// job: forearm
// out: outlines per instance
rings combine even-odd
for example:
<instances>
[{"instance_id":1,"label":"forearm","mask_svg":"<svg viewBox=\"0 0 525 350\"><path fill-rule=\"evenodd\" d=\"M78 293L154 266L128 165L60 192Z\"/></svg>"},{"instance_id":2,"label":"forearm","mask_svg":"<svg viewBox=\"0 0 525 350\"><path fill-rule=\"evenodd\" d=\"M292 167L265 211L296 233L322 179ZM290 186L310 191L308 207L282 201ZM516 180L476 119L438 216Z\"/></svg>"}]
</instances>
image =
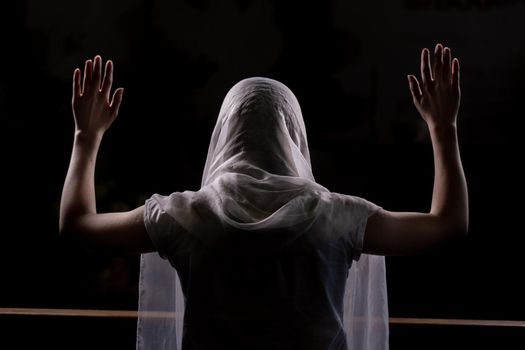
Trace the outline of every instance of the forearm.
<instances>
[{"instance_id":1,"label":"forearm","mask_svg":"<svg viewBox=\"0 0 525 350\"><path fill-rule=\"evenodd\" d=\"M460 156L457 133L457 129L455 125L438 126L432 125L429 128L433 147L435 175L432 200L431 213L440 219L447 231L457 231L466 233L468 228L468 201L467 186Z\"/></svg>"},{"instance_id":2,"label":"forearm","mask_svg":"<svg viewBox=\"0 0 525 350\"><path fill-rule=\"evenodd\" d=\"M72 225L74 226L77 219L87 214L96 214L96 202L94 184L95 163L102 136L87 135L77 132L75 135L71 158L63 189L60 207L60 231L64 232L70 229Z\"/></svg>"}]
</instances>

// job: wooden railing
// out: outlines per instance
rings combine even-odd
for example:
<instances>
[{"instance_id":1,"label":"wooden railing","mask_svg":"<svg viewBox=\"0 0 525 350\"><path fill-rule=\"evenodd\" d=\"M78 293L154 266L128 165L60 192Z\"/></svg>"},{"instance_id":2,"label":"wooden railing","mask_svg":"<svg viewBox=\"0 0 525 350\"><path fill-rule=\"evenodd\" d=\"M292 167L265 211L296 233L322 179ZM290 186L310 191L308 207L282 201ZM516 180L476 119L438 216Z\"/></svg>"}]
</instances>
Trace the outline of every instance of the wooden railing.
<instances>
[{"instance_id":1,"label":"wooden railing","mask_svg":"<svg viewBox=\"0 0 525 350\"><path fill-rule=\"evenodd\" d=\"M80 317L103 318L137 318L139 312L132 310L106 310L84 309L63 309L41 308L0 308L0 316L33 316L38 317L42 316L53 317ZM525 321L505 320L488 320L466 319L448 319L426 318L411 318L391 317L389 321L391 325L422 325L445 326L478 326L501 327L520 327L525 328ZM174 317L174 313L168 312L155 312L151 311L144 314L149 317Z\"/></svg>"}]
</instances>

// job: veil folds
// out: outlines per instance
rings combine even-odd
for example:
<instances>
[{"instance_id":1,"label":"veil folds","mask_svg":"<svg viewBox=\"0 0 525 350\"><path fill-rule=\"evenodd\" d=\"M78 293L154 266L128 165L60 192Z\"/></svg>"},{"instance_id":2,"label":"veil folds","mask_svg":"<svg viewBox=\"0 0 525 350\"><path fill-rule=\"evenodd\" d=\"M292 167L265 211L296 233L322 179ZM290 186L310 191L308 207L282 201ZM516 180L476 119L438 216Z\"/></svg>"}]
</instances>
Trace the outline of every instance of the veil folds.
<instances>
[{"instance_id":1,"label":"veil folds","mask_svg":"<svg viewBox=\"0 0 525 350\"><path fill-rule=\"evenodd\" d=\"M200 190L196 192L175 193L166 197L155 195L145 204L145 223L156 220L159 234L152 238L160 253L142 254L139 285L139 317L137 327L137 349L181 349L185 301L179 277L174 266L178 264L171 259L172 253L184 248L178 247L167 238L162 240L163 233L174 229L192 233L202 240L210 239L214 233L225 229L249 232L273 232L285 229L297 236L312 229L340 236L351 226L360 225L363 232L367 219L378 207L354 196L350 202L345 198L333 204L331 192L315 182L312 172L304 122L299 104L293 93L282 83L266 78L249 78L239 82L229 91L224 100L211 139ZM347 277L343 305L343 322L349 349L379 350L388 349L388 314L384 257L361 254L360 247L356 246L356 257ZM176 219L176 224L159 218L162 214ZM162 210L154 210L153 202ZM343 207L348 209L346 213L341 211Z\"/></svg>"}]
</instances>

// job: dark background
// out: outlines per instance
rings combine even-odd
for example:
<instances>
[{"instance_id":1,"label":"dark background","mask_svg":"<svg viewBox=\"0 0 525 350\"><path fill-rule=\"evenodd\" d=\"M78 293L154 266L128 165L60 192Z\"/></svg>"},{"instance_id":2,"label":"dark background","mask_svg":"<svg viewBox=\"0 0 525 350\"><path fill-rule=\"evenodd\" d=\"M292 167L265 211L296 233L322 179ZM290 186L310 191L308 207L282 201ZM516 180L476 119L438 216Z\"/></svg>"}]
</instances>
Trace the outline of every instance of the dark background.
<instances>
[{"instance_id":1,"label":"dark background","mask_svg":"<svg viewBox=\"0 0 525 350\"><path fill-rule=\"evenodd\" d=\"M423 256L387 258L390 316L525 320L522 253L525 241L521 221L521 167L523 100L525 89L525 1L485 0L311 1L104 1L23 1L3 3L1 35L0 101L3 199L0 269L0 307L44 307L136 309L139 257L87 253L63 243L58 236L58 205L72 145L73 127L70 104L72 71L97 54L115 62L115 87L125 86L124 100L117 120L105 136L97 164L96 185L99 212L133 209L154 193L168 194L174 191L198 190L210 136L223 98L231 86L246 76L267 76L281 81L293 90L302 106L316 180L333 191L362 196L390 210L426 211L430 206L433 176L432 152L426 129L411 102L406 79L407 73L419 73L419 49L441 42L449 46L462 63L462 103L459 119L459 136L470 197L470 234L460 243Z\"/></svg>"}]
</instances>

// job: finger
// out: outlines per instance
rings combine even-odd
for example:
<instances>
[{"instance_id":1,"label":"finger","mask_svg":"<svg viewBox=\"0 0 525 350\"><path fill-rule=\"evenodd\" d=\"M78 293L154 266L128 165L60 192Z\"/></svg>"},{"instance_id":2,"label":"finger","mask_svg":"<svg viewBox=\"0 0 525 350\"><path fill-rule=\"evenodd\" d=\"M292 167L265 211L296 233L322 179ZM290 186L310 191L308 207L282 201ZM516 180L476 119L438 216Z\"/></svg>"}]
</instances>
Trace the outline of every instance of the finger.
<instances>
[{"instance_id":1,"label":"finger","mask_svg":"<svg viewBox=\"0 0 525 350\"><path fill-rule=\"evenodd\" d=\"M115 118L118 114L120 105L122 101L124 90L123 88L118 88L114 93L111 102L110 107L111 115Z\"/></svg>"},{"instance_id":2,"label":"finger","mask_svg":"<svg viewBox=\"0 0 525 350\"><path fill-rule=\"evenodd\" d=\"M83 85L82 90L82 94L84 94L90 88L92 77L92 62L91 60L87 60L85 63L84 74Z\"/></svg>"},{"instance_id":3,"label":"finger","mask_svg":"<svg viewBox=\"0 0 525 350\"><path fill-rule=\"evenodd\" d=\"M433 70L434 74L433 75L434 79L441 79L442 77L443 56L443 46L439 43L435 46L434 55L434 65Z\"/></svg>"},{"instance_id":4,"label":"finger","mask_svg":"<svg viewBox=\"0 0 525 350\"><path fill-rule=\"evenodd\" d=\"M422 93L417 78L413 75L408 75L407 78L408 78L409 86L410 91L413 98L413 100L414 104L418 105L420 102L422 95Z\"/></svg>"},{"instance_id":5,"label":"finger","mask_svg":"<svg viewBox=\"0 0 525 350\"><path fill-rule=\"evenodd\" d=\"M422 82L424 86L428 85L432 82L432 78L430 66L430 57L429 52L427 48L426 48L422 50L421 57L421 74Z\"/></svg>"},{"instance_id":6,"label":"finger","mask_svg":"<svg viewBox=\"0 0 525 350\"><path fill-rule=\"evenodd\" d=\"M101 80L101 71L102 59L100 55L96 55L94 59L93 76L93 81L94 85L98 92L99 90L100 92Z\"/></svg>"},{"instance_id":7,"label":"finger","mask_svg":"<svg viewBox=\"0 0 525 350\"><path fill-rule=\"evenodd\" d=\"M80 70L77 67L74 71L73 76L73 101L74 101L81 96L80 73L81 74Z\"/></svg>"},{"instance_id":8,"label":"finger","mask_svg":"<svg viewBox=\"0 0 525 350\"><path fill-rule=\"evenodd\" d=\"M106 99L109 99L109 96L113 80L113 64L111 60L108 60L105 67L104 79L102 85L102 92L106 97Z\"/></svg>"},{"instance_id":9,"label":"finger","mask_svg":"<svg viewBox=\"0 0 525 350\"><path fill-rule=\"evenodd\" d=\"M460 85L460 81L459 83L460 77L460 69L459 60L456 58L454 58L452 64L452 86L457 90L455 91L459 91Z\"/></svg>"},{"instance_id":10,"label":"finger","mask_svg":"<svg viewBox=\"0 0 525 350\"><path fill-rule=\"evenodd\" d=\"M445 46L443 53L443 65L442 72L443 80L448 83L450 84L452 81L450 74L451 74L451 52L450 48L446 47Z\"/></svg>"}]
</instances>

